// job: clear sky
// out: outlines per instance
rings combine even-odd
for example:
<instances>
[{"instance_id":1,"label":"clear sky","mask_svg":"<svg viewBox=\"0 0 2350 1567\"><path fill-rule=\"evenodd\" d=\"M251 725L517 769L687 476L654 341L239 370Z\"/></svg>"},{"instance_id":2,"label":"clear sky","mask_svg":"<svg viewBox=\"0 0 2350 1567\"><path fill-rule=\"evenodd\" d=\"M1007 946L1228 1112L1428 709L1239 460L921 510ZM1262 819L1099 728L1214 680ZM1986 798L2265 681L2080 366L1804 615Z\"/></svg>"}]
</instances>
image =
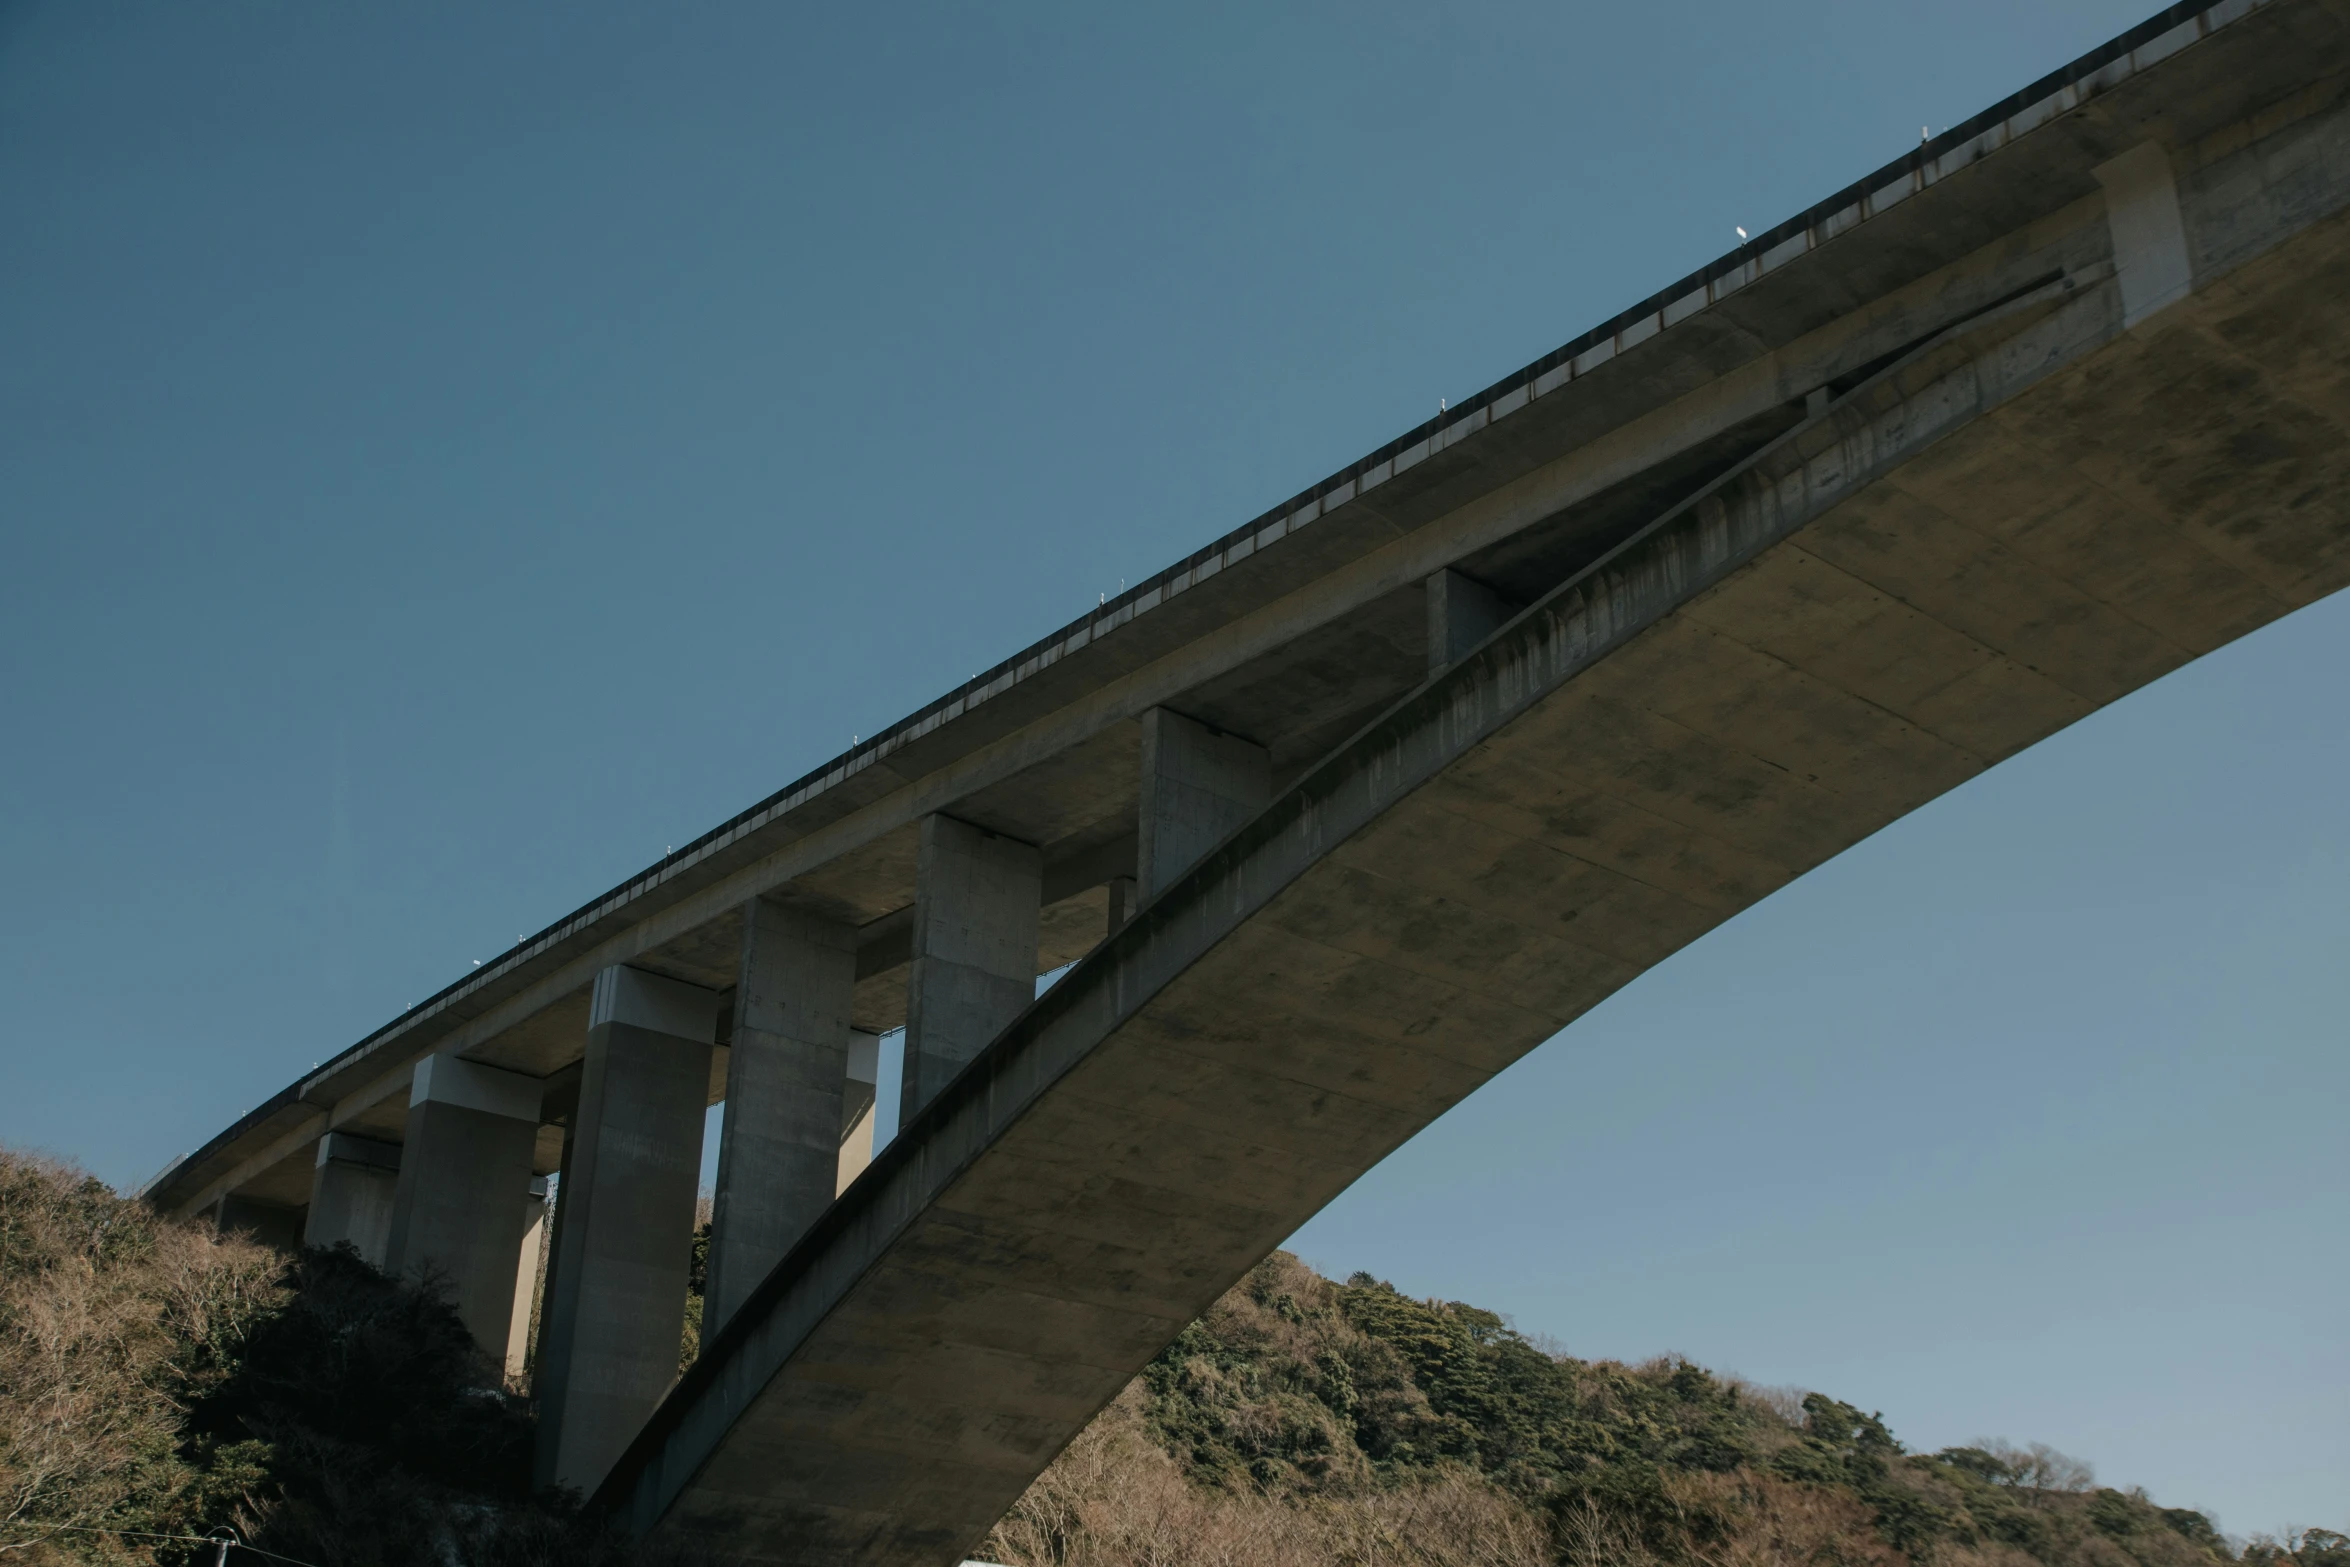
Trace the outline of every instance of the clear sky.
<instances>
[{"instance_id":1,"label":"clear sky","mask_svg":"<svg viewBox=\"0 0 2350 1567\"><path fill-rule=\"evenodd\" d=\"M2152 0L1271 6L940 8L16 3L0 6L0 1140L58 1151L127 1186L458 973L998 658L1682 273L2133 22ZM2044 1439L2237 1531L2350 1523L2350 977L2350 602L2301 614L2103 713L1869 841L1651 973L1376 1170L1296 1239L1309 1261L1495 1307L1582 1355L1690 1357L1881 1409L1911 1444Z\"/></svg>"}]
</instances>

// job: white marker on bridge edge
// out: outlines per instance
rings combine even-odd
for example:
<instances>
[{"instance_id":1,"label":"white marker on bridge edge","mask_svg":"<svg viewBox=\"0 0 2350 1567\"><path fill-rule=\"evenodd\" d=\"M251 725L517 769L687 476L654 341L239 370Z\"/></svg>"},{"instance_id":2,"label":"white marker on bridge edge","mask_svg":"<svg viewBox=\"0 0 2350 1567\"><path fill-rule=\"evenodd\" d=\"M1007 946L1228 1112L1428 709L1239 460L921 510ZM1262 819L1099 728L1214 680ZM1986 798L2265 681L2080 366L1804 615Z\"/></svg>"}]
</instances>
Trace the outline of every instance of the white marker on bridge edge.
<instances>
[{"instance_id":1,"label":"white marker on bridge edge","mask_svg":"<svg viewBox=\"0 0 2350 1567\"><path fill-rule=\"evenodd\" d=\"M1739 239L1742 243L1748 239L1748 232L1741 226L1734 225L1734 230Z\"/></svg>"}]
</instances>

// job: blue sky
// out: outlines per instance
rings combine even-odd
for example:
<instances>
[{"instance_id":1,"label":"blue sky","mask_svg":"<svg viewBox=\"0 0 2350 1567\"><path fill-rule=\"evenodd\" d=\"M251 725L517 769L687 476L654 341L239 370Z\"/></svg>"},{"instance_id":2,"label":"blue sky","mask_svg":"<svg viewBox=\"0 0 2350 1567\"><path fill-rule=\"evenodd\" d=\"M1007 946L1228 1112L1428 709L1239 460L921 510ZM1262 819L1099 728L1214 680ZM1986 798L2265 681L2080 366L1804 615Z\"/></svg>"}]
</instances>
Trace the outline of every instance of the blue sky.
<instances>
[{"instance_id":1,"label":"blue sky","mask_svg":"<svg viewBox=\"0 0 2350 1567\"><path fill-rule=\"evenodd\" d=\"M52 1149L128 1185L470 965L1046 630L1666 282L2140 18L2139 4L1186 7L694 9L19 3L0 20L0 940L0 1140ZM1310 1261L1500 1308L1579 1354L1688 1356L1882 1409L1912 1444L2045 1439L2236 1531L2350 1521L2350 1140L2346 1140L2350 603L2321 605L2138 694L1869 841L1648 975L1375 1171L1296 1239Z\"/></svg>"}]
</instances>

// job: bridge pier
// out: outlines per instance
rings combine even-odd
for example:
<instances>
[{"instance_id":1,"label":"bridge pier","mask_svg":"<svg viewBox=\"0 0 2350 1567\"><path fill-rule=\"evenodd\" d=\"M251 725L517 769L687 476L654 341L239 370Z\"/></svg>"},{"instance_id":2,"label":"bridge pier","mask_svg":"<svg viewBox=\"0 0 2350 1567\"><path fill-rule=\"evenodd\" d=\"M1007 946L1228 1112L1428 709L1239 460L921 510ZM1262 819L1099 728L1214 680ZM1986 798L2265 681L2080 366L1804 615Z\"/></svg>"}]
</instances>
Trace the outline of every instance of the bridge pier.
<instances>
[{"instance_id":1,"label":"bridge pier","mask_svg":"<svg viewBox=\"0 0 2350 1567\"><path fill-rule=\"evenodd\" d=\"M396 1275L444 1278L452 1288L452 1304L479 1346L502 1360L508 1343L542 1095L540 1080L442 1054L425 1058L415 1069L384 1260L386 1270Z\"/></svg>"},{"instance_id":2,"label":"bridge pier","mask_svg":"<svg viewBox=\"0 0 2350 1567\"><path fill-rule=\"evenodd\" d=\"M520 1379L528 1368L534 1300L548 1219L548 1183L544 1177L534 1177L529 1184L523 1204L524 1220L522 1242L519 1249L513 1301L504 1357L505 1372L510 1380Z\"/></svg>"},{"instance_id":3,"label":"bridge pier","mask_svg":"<svg viewBox=\"0 0 2350 1567\"><path fill-rule=\"evenodd\" d=\"M538 1483L591 1491L635 1434L677 1372L718 998L716 991L617 965L600 972L595 980L585 1060L559 1201L557 1248L543 1305L543 1333L536 1383L540 1404Z\"/></svg>"},{"instance_id":4,"label":"bridge pier","mask_svg":"<svg viewBox=\"0 0 2350 1567\"><path fill-rule=\"evenodd\" d=\"M1152 708L1143 715L1137 855L1137 897L1145 902L1266 805L1271 791L1269 755L1264 748L1164 708Z\"/></svg>"},{"instance_id":5,"label":"bridge pier","mask_svg":"<svg viewBox=\"0 0 2350 1567\"><path fill-rule=\"evenodd\" d=\"M1042 855L1036 847L937 813L924 817L919 829L900 1128L1035 998L1042 892Z\"/></svg>"},{"instance_id":6,"label":"bridge pier","mask_svg":"<svg viewBox=\"0 0 2350 1567\"><path fill-rule=\"evenodd\" d=\"M319 1141L303 1241L305 1245L327 1247L346 1242L366 1261L379 1268L386 1266L401 1158L400 1146L340 1132L328 1134Z\"/></svg>"},{"instance_id":7,"label":"bridge pier","mask_svg":"<svg viewBox=\"0 0 2350 1567\"><path fill-rule=\"evenodd\" d=\"M881 1035L852 1030L842 1114L844 1128L837 1153L833 1194L837 1198L872 1161L875 1144Z\"/></svg>"},{"instance_id":8,"label":"bridge pier","mask_svg":"<svg viewBox=\"0 0 2350 1567\"><path fill-rule=\"evenodd\" d=\"M215 1230L221 1234L236 1233L268 1246L287 1252L302 1244L303 1209L232 1193L221 1198L214 1212Z\"/></svg>"},{"instance_id":9,"label":"bridge pier","mask_svg":"<svg viewBox=\"0 0 2350 1567\"><path fill-rule=\"evenodd\" d=\"M840 1183L857 945L856 928L795 911L763 898L746 903L705 1291L704 1332L714 1332L832 1200Z\"/></svg>"}]
</instances>

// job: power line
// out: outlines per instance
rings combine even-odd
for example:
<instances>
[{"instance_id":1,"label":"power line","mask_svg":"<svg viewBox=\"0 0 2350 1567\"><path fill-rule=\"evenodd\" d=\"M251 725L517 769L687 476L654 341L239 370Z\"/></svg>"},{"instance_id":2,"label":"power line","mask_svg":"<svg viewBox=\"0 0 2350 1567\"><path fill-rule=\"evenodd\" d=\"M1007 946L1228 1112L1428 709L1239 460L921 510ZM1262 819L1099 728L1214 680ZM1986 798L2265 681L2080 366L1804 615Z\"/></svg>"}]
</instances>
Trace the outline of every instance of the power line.
<instances>
[{"instance_id":1,"label":"power line","mask_svg":"<svg viewBox=\"0 0 2350 1567\"><path fill-rule=\"evenodd\" d=\"M233 1528L229 1530L229 1537L225 1539L218 1534L196 1535L175 1534L97 1526L52 1525L47 1527L47 1532L86 1532L118 1536L182 1541L220 1546L234 1546L295 1567L318 1567L318 1565L286 1556L252 1545L237 1537Z\"/></svg>"}]
</instances>

